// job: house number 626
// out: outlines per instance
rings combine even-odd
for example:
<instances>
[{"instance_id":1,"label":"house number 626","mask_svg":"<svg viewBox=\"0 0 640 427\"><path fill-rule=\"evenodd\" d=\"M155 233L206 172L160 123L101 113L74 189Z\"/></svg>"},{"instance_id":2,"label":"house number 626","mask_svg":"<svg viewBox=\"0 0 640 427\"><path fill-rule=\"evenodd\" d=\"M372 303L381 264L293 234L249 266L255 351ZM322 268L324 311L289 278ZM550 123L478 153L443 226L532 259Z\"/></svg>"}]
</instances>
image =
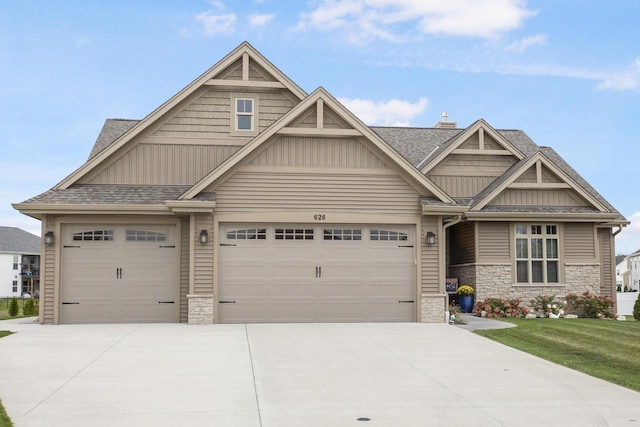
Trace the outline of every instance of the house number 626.
<instances>
[{"instance_id":1,"label":"house number 626","mask_svg":"<svg viewBox=\"0 0 640 427\"><path fill-rule=\"evenodd\" d=\"M317 221L322 221L326 220L326 215L324 214L315 214L314 216L314 220Z\"/></svg>"}]
</instances>

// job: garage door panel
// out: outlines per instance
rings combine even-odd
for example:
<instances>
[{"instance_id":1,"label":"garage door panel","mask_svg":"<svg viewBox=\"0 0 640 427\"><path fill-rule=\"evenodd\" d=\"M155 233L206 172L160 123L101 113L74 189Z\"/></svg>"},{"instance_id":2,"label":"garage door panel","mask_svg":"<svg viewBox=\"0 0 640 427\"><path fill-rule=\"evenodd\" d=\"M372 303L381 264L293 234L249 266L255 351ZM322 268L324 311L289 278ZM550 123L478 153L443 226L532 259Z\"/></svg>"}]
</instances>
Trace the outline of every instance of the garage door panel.
<instances>
[{"instance_id":1,"label":"garage door panel","mask_svg":"<svg viewBox=\"0 0 640 427\"><path fill-rule=\"evenodd\" d=\"M234 304L219 304L218 321L225 323L262 322L351 322L374 321L415 321L415 253L413 238L415 226L354 226L297 224L293 225L247 225L221 224L221 243L219 259L218 298ZM234 240L243 228L264 230L261 240L245 241ZM292 235L305 229L305 239L287 241L281 236L277 239L275 229L285 230ZM369 229L376 229L376 239L369 239ZM314 230L312 240L309 230Z\"/></svg>"},{"instance_id":2,"label":"garage door panel","mask_svg":"<svg viewBox=\"0 0 640 427\"><path fill-rule=\"evenodd\" d=\"M176 320L176 249L174 245L174 226L106 225L71 225L63 227L63 240L61 291L61 323L172 322ZM171 304L159 304L159 302L174 302ZM77 236L82 236L82 240L77 240Z\"/></svg>"}]
</instances>

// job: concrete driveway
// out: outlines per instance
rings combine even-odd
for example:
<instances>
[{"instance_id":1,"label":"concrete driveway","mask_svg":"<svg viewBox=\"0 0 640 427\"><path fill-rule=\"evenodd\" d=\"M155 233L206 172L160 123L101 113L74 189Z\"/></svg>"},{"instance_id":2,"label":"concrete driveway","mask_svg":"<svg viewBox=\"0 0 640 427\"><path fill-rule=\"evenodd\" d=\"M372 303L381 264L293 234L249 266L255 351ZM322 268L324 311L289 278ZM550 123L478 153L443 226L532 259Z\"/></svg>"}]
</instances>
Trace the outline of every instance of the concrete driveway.
<instances>
[{"instance_id":1,"label":"concrete driveway","mask_svg":"<svg viewBox=\"0 0 640 427\"><path fill-rule=\"evenodd\" d=\"M315 426L581 426L640 426L639 394L489 341L459 327L442 324L276 324L192 326L177 324L46 326L16 320L0 322L0 328L18 332L0 340L0 397L16 426L245 426L252 427Z\"/></svg>"}]
</instances>

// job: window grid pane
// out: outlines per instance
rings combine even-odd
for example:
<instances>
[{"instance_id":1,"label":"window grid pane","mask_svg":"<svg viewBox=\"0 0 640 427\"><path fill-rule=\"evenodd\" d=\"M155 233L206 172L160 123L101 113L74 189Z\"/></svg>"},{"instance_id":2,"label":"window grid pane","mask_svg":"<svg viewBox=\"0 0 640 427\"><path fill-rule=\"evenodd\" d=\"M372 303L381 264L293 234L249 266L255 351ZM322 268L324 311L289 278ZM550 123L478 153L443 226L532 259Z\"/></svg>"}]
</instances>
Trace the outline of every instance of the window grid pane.
<instances>
[{"instance_id":1,"label":"window grid pane","mask_svg":"<svg viewBox=\"0 0 640 427\"><path fill-rule=\"evenodd\" d=\"M516 279L518 283L559 283L559 248L558 229L557 225L531 224L516 224L514 228L517 237L515 243L516 271Z\"/></svg>"}]
</instances>

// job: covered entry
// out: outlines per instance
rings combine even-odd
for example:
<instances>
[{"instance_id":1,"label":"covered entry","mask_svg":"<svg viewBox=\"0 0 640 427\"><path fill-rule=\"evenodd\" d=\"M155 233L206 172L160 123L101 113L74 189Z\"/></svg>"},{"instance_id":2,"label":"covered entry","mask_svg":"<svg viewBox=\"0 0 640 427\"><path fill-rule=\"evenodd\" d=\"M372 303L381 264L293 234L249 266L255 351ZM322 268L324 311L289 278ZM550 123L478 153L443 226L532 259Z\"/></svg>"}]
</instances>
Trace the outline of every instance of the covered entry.
<instances>
[{"instance_id":1,"label":"covered entry","mask_svg":"<svg viewBox=\"0 0 640 427\"><path fill-rule=\"evenodd\" d=\"M59 323L124 323L147 322L176 322L179 302L176 269L175 225L141 225L83 224L63 226L61 291L59 300L61 317Z\"/></svg>"},{"instance_id":2,"label":"covered entry","mask_svg":"<svg viewBox=\"0 0 640 427\"><path fill-rule=\"evenodd\" d=\"M276 224L221 224L220 237L218 288L218 323L271 322L357 322L416 321L416 275L415 226L398 225Z\"/></svg>"}]
</instances>

